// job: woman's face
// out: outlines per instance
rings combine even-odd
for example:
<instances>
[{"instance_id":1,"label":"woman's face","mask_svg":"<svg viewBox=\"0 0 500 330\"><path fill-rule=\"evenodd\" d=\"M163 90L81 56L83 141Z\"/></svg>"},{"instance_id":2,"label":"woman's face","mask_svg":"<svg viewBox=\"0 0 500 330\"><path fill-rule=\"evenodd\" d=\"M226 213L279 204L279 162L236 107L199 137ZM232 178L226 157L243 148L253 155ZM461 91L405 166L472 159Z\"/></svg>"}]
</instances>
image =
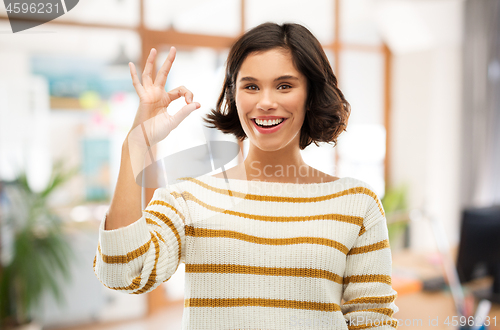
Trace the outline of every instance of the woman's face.
<instances>
[{"instance_id":1,"label":"woman's face","mask_svg":"<svg viewBox=\"0 0 500 330\"><path fill-rule=\"evenodd\" d=\"M273 151L281 149L287 146L299 148L300 132L305 116L305 107L307 96L307 79L294 67L290 52L282 49L272 49L264 52L249 54L242 64L236 79L236 105L240 122L251 144L264 151Z\"/></svg>"}]
</instances>

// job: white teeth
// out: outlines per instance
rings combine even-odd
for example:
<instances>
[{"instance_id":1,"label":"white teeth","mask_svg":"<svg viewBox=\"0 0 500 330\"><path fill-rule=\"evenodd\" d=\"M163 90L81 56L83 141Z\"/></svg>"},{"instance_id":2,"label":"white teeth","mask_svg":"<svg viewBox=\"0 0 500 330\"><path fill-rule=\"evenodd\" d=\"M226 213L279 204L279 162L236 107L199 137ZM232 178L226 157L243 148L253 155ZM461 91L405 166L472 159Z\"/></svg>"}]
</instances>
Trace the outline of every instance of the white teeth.
<instances>
[{"instance_id":1,"label":"white teeth","mask_svg":"<svg viewBox=\"0 0 500 330\"><path fill-rule=\"evenodd\" d=\"M281 118L279 119L269 120L265 120L255 119L255 121L258 125L265 126L270 126L275 125L280 123L285 119Z\"/></svg>"}]
</instances>

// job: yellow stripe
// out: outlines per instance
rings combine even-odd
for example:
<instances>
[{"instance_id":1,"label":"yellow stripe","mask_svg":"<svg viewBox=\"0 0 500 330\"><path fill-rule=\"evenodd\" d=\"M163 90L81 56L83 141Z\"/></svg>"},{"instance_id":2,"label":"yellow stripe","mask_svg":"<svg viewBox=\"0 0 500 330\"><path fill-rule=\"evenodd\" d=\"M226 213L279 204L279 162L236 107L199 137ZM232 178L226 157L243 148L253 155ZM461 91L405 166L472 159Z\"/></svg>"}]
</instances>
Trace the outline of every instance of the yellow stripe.
<instances>
[{"instance_id":1,"label":"yellow stripe","mask_svg":"<svg viewBox=\"0 0 500 330\"><path fill-rule=\"evenodd\" d=\"M334 303L327 303L302 301L275 299L253 298L213 298L215 299L207 298L191 298L189 299L185 299L184 304L185 307L231 307L250 306L273 307L279 308L300 309L322 311L330 312L341 311L339 305Z\"/></svg>"},{"instance_id":2,"label":"yellow stripe","mask_svg":"<svg viewBox=\"0 0 500 330\"><path fill-rule=\"evenodd\" d=\"M391 285L391 276L387 275L384 275L375 274L371 275L357 275L349 276L344 278L344 284L355 283L367 283L376 282L385 283L389 285Z\"/></svg>"},{"instance_id":3,"label":"yellow stripe","mask_svg":"<svg viewBox=\"0 0 500 330\"><path fill-rule=\"evenodd\" d=\"M141 277L140 275L135 278L134 279L130 285L126 287L109 287L110 289L117 290L135 290L139 288L140 287Z\"/></svg>"},{"instance_id":4,"label":"yellow stripe","mask_svg":"<svg viewBox=\"0 0 500 330\"><path fill-rule=\"evenodd\" d=\"M134 279L130 285L126 287L110 287L103 283L104 286L110 289L117 290L135 290L139 288L140 287L141 277L140 275L135 278Z\"/></svg>"},{"instance_id":5,"label":"yellow stripe","mask_svg":"<svg viewBox=\"0 0 500 330\"><path fill-rule=\"evenodd\" d=\"M149 242L153 242L155 247L155 261L153 269L145 285L138 291L132 293L137 294L143 293L150 289L154 285L156 278L156 271L157 263L159 258L160 250L158 239L151 232L151 238ZM136 290L140 288L141 281L141 277L140 275L133 279L132 283L128 286L124 287L112 287L105 284L101 282L104 286L110 289L117 290ZM95 268L96 256L94 259L94 270ZM99 252L100 248L98 244Z\"/></svg>"},{"instance_id":6,"label":"yellow stripe","mask_svg":"<svg viewBox=\"0 0 500 330\"><path fill-rule=\"evenodd\" d=\"M129 262L141 256L147 252L149 248L151 241L150 239L149 241L142 246L135 250L131 252L127 253L127 255L122 255L112 256L106 255L101 252L100 244L98 244L98 250L101 257L104 262L110 264L124 264Z\"/></svg>"},{"instance_id":7,"label":"yellow stripe","mask_svg":"<svg viewBox=\"0 0 500 330\"><path fill-rule=\"evenodd\" d=\"M388 308L374 308L372 309L366 309L358 310L346 313L343 315L347 315L352 313L361 312L372 312L381 314L386 315L391 318L394 312L392 309Z\"/></svg>"},{"instance_id":8,"label":"yellow stripe","mask_svg":"<svg viewBox=\"0 0 500 330\"><path fill-rule=\"evenodd\" d=\"M377 322L373 322L372 324L369 323L361 325L348 325L348 329L351 330L361 330L369 328L373 328L374 326L379 327L377 326L388 325L394 328L397 328L397 321L395 320L382 321L377 320Z\"/></svg>"},{"instance_id":9,"label":"yellow stripe","mask_svg":"<svg viewBox=\"0 0 500 330\"><path fill-rule=\"evenodd\" d=\"M161 227L160 225L153 220L147 217L144 219L146 219L146 223L151 225L155 225Z\"/></svg>"},{"instance_id":10,"label":"yellow stripe","mask_svg":"<svg viewBox=\"0 0 500 330\"><path fill-rule=\"evenodd\" d=\"M329 271L309 268L284 268L268 267L252 266L229 264L185 264L185 273L206 273L229 274L245 274L260 275L283 276L308 277L309 278L322 278L330 280L339 284L343 284L343 277Z\"/></svg>"},{"instance_id":11,"label":"yellow stripe","mask_svg":"<svg viewBox=\"0 0 500 330\"><path fill-rule=\"evenodd\" d=\"M155 216L163 222L171 229L175 236L176 237L179 249L178 250L178 263L180 262L182 245L180 236L175 226L171 220L171 219L162 213L155 211L147 210L143 210L146 212L151 214Z\"/></svg>"},{"instance_id":12,"label":"yellow stripe","mask_svg":"<svg viewBox=\"0 0 500 330\"><path fill-rule=\"evenodd\" d=\"M155 248L155 257L154 266L145 285L144 284L143 288L135 292L132 293L135 294L139 294L143 293L147 291L155 284L156 278L156 273L157 265L160 253L160 248L157 237L152 233L151 234L151 238L154 244Z\"/></svg>"},{"instance_id":13,"label":"yellow stripe","mask_svg":"<svg viewBox=\"0 0 500 330\"><path fill-rule=\"evenodd\" d=\"M359 304L381 304L390 303L394 302L397 297L397 294L389 296L373 296L356 298L348 301L343 304L344 305Z\"/></svg>"},{"instance_id":14,"label":"yellow stripe","mask_svg":"<svg viewBox=\"0 0 500 330\"><path fill-rule=\"evenodd\" d=\"M385 215L377 196L373 191L365 187L355 187L336 193L328 195L315 197L292 197L270 196L251 194L247 194L226 189L217 188L207 184L195 178L189 177L182 177L177 180L187 180L199 185L200 186L212 191L222 194L249 200L276 202L307 203L322 201L346 195L357 194L365 194L371 197L376 201L380 211L383 216ZM180 195L171 194L176 198Z\"/></svg>"},{"instance_id":15,"label":"yellow stripe","mask_svg":"<svg viewBox=\"0 0 500 330\"><path fill-rule=\"evenodd\" d=\"M160 240L166 244L166 241L165 241L160 233L156 231L153 232L157 235Z\"/></svg>"},{"instance_id":16,"label":"yellow stripe","mask_svg":"<svg viewBox=\"0 0 500 330\"><path fill-rule=\"evenodd\" d=\"M185 229L186 236L216 238L231 238L258 244L278 246L281 245L308 244L317 244L335 248L345 254L348 254L348 248L344 245L334 240L324 238L312 237L304 237L282 238L277 239L273 238L264 238L251 235L247 235L239 232L226 230L219 230L199 228L195 228L191 226L186 226Z\"/></svg>"},{"instance_id":17,"label":"yellow stripe","mask_svg":"<svg viewBox=\"0 0 500 330\"><path fill-rule=\"evenodd\" d=\"M98 278L101 283L106 287L110 289L117 290L134 290L138 288L140 284L141 278L142 277L138 276L132 282L132 284L127 287L111 287L102 282L99 278ZM95 255L93 265L94 271L95 273L95 268L97 259L97 255L96 257Z\"/></svg>"},{"instance_id":18,"label":"yellow stripe","mask_svg":"<svg viewBox=\"0 0 500 330\"><path fill-rule=\"evenodd\" d=\"M111 287L99 280L104 286L110 289L115 290L135 290L139 288L140 287L141 277L140 275L135 278L134 278L132 282L129 286L125 287ZM94 271L95 273L95 269L97 258L97 256L95 256L93 265ZM99 251L100 253L100 248L98 244Z\"/></svg>"},{"instance_id":19,"label":"yellow stripe","mask_svg":"<svg viewBox=\"0 0 500 330\"><path fill-rule=\"evenodd\" d=\"M385 240L372 244L364 246L353 248L349 251L348 255L361 254L370 252L383 249L386 248L390 248L389 242L387 238Z\"/></svg>"},{"instance_id":20,"label":"yellow stripe","mask_svg":"<svg viewBox=\"0 0 500 330\"><path fill-rule=\"evenodd\" d=\"M172 210L183 220L184 223L185 219L182 213L179 212L175 207L168 203L164 201L158 200L152 200L148 205L148 207L154 205L161 205L171 209Z\"/></svg>"},{"instance_id":21,"label":"yellow stripe","mask_svg":"<svg viewBox=\"0 0 500 330\"><path fill-rule=\"evenodd\" d=\"M216 212L235 216L245 218L264 221L275 222L291 222L300 221L323 220L333 220L350 223L357 225L362 227L363 221L362 217L353 216L338 214L324 214L320 215L298 216L292 216L288 217L280 216L272 216L256 215L247 213L243 213L225 209L209 205L199 200L190 193L188 192L183 192L182 196L185 200L189 200L193 201L209 210Z\"/></svg>"}]
</instances>

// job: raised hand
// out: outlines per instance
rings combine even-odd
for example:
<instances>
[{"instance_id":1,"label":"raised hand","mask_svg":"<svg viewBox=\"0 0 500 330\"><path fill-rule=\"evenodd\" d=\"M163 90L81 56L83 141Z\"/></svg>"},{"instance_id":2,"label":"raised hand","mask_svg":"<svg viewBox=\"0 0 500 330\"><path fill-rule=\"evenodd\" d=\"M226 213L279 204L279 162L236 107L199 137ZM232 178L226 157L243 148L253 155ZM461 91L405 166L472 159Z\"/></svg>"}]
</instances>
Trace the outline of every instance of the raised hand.
<instances>
[{"instance_id":1,"label":"raised hand","mask_svg":"<svg viewBox=\"0 0 500 330\"><path fill-rule=\"evenodd\" d=\"M142 85L139 79L134 64L130 61L129 66L134 87L140 99L140 102L132 128L127 136L127 140L134 169L134 176L138 175L143 167L154 161L153 159L145 162L148 164L142 164L143 157L148 148L165 139L172 130L193 111L200 108L200 104L193 101L193 93L183 86L181 86L168 92L165 91L165 84L176 54L176 47L171 47L170 51L165 61L159 71L155 79L153 79L153 64L156 57L156 49L152 49L148 57L142 76ZM174 100L183 96L188 104L182 108L173 116L168 114L167 109L168 105Z\"/></svg>"},{"instance_id":2,"label":"raised hand","mask_svg":"<svg viewBox=\"0 0 500 330\"><path fill-rule=\"evenodd\" d=\"M142 85L139 79L134 65L131 61L129 65L134 87L140 99L139 107L131 131L138 130L142 130L140 126L143 125L147 136L147 145L151 146L161 141L189 115L191 112L200 107L199 103L193 101L193 93L183 86L181 86L168 92L164 89L168 74L175 58L176 52L175 47L171 47L170 51L165 61L159 71L153 82L153 64L156 57L156 49L152 49L148 57L142 76ZM168 114L167 108L170 103L183 95L187 104L173 116ZM133 138L137 137L134 134Z\"/></svg>"}]
</instances>

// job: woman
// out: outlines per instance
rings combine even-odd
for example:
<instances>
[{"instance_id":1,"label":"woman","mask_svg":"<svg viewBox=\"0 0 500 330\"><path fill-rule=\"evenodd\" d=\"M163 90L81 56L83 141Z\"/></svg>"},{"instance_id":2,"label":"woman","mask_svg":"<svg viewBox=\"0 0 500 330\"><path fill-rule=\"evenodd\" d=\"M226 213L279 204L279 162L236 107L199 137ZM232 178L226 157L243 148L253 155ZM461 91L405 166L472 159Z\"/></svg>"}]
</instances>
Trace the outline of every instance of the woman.
<instances>
[{"instance_id":1,"label":"woman","mask_svg":"<svg viewBox=\"0 0 500 330\"><path fill-rule=\"evenodd\" d=\"M176 53L173 47L153 82L152 66L156 53L154 48L149 57L140 84L134 65L130 66L133 83L140 98L140 104L132 129L124 143L119 178L110 208L100 228L99 243L94 265L95 273L105 286L135 294L150 291L172 276L181 262L185 262L186 278L183 329L336 329L397 328L397 322L391 316L399 309L394 303L397 293L391 287L391 255L384 212L379 198L365 182L352 178L336 178L316 170L303 161L299 151L313 142L334 142L346 126L350 111L319 41L302 25L265 23L250 30L236 41L229 54L223 89L216 108L205 120L213 126L240 139L249 138L249 153L243 163L215 176L207 174L156 190L152 199L143 212L140 207L141 189L134 181L141 169L154 161L147 153L148 147L162 140L191 112L200 107L189 90L182 86L168 93L162 90ZM188 104L173 116L168 115L166 108L171 101L183 95Z\"/></svg>"}]
</instances>

